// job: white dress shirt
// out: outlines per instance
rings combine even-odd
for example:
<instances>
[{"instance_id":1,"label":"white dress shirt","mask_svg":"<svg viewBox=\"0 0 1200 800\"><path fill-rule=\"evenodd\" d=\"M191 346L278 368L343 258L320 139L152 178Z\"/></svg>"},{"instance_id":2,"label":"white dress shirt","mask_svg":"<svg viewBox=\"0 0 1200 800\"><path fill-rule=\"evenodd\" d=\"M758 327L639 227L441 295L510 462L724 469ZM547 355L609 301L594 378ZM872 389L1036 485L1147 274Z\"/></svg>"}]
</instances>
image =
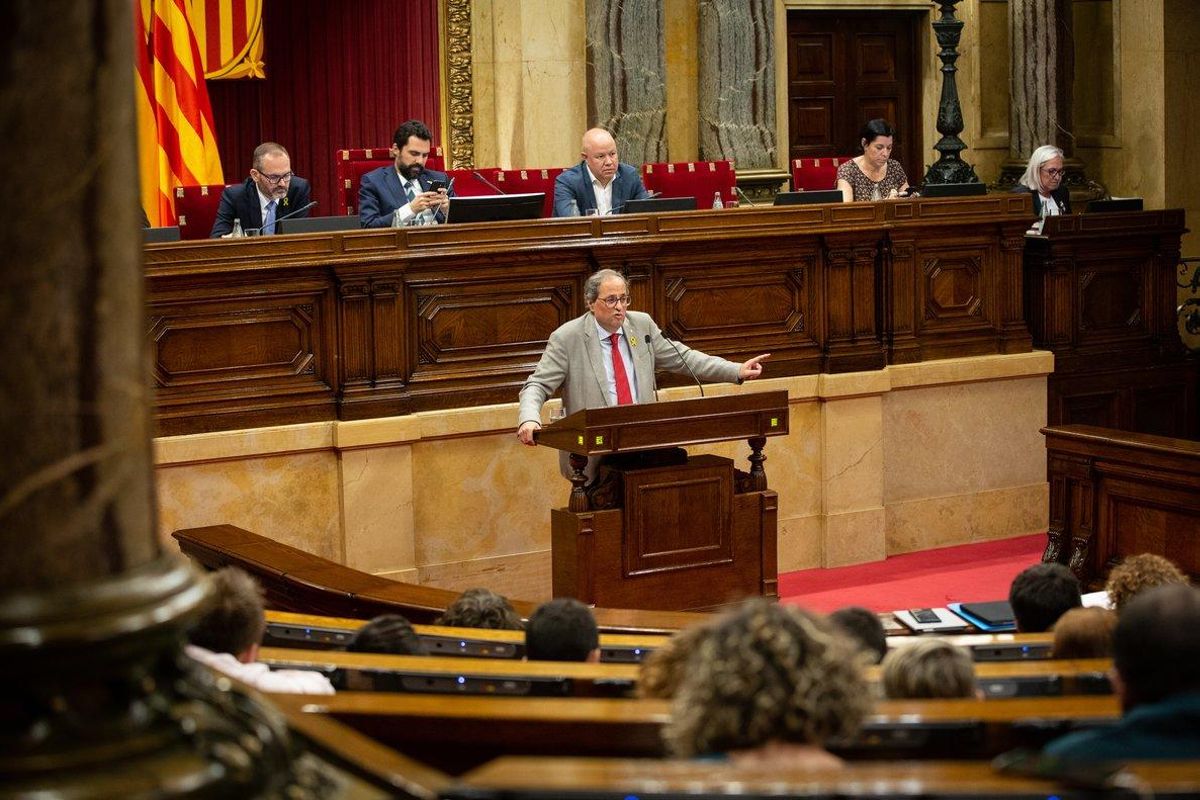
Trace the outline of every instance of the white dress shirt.
<instances>
[{"instance_id":1,"label":"white dress shirt","mask_svg":"<svg viewBox=\"0 0 1200 800\"><path fill-rule=\"evenodd\" d=\"M612 350L611 333L605 330L597 322L596 327L600 341L605 372L606 388L610 405L614 406L618 405L612 357ZM639 402L632 354L627 336L623 327L619 332L618 343L623 363L630 388L632 399L635 404Z\"/></svg>"},{"instance_id":2,"label":"white dress shirt","mask_svg":"<svg viewBox=\"0 0 1200 800\"><path fill-rule=\"evenodd\" d=\"M271 670L268 665L261 663L243 663L231 654L214 652L188 643L185 647L186 654L193 659L213 669L263 692L327 695L335 694L334 687L325 676L317 672L301 670Z\"/></svg>"},{"instance_id":3,"label":"white dress shirt","mask_svg":"<svg viewBox=\"0 0 1200 800\"><path fill-rule=\"evenodd\" d=\"M589 166L587 169L589 177L591 181L596 203L597 214L602 216L612 214L612 200L613 184L615 180L615 176L606 186L602 186L598 178L591 171Z\"/></svg>"}]
</instances>

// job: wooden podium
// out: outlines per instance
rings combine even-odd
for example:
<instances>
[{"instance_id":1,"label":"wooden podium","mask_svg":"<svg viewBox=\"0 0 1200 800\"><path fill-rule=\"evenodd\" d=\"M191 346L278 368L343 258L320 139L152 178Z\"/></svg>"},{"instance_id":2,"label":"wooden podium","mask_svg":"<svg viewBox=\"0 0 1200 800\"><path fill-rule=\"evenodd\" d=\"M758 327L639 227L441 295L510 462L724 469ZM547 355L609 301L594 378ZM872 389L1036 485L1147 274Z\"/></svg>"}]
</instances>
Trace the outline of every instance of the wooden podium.
<instances>
[{"instance_id":1,"label":"wooden podium","mask_svg":"<svg viewBox=\"0 0 1200 800\"><path fill-rule=\"evenodd\" d=\"M788 433L787 391L771 392L582 410L536 432L538 443L570 453L572 488L568 507L552 509L552 579L554 596L573 596L586 603L608 607L672 610L711 609L751 596L777 596L776 549L777 495L767 488L763 450L766 438ZM681 447L744 439L751 445L749 472L736 471L732 459L709 455L689 456ZM603 456L595 482L585 488L584 466L594 456Z\"/></svg>"}]
</instances>

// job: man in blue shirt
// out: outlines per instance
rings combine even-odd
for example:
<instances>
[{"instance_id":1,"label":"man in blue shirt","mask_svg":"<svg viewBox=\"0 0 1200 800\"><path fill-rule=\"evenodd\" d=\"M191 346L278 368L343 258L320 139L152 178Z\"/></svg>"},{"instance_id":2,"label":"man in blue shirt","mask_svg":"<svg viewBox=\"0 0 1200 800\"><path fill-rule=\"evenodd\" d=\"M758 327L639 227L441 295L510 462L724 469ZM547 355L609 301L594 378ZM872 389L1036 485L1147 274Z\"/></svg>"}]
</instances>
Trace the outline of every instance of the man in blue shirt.
<instances>
[{"instance_id":1,"label":"man in blue shirt","mask_svg":"<svg viewBox=\"0 0 1200 800\"><path fill-rule=\"evenodd\" d=\"M1122 610L1114 635L1114 671L1109 676L1125 710L1121 721L1110 727L1071 734L1048 744L1044 754L1074 761L1181 760L1200 759L1200 590L1186 585L1169 585L1141 593Z\"/></svg>"}]
</instances>

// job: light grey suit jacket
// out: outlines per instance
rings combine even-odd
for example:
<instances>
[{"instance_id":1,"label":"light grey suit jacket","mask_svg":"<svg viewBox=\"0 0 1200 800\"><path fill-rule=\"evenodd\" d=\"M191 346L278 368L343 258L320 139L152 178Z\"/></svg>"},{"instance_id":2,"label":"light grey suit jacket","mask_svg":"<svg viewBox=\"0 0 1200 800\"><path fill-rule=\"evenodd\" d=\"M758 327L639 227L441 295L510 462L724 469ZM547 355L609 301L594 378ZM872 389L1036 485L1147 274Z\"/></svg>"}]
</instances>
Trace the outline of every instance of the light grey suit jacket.
<instances>
[{"instance_id":1,"label":"light grey suit jacket","mask_svg":"<svg viewBox=\"0 0 1200 800\"><path fill-rule=\"evenodd\" d=\"M521 389L518 426L527 421L540 422L542 405L561 387L564 410L568 415L585 408L610 406L602 348L594 315L590 311L562 325L551 334L540 363ZM740 365L722 358L710 356L677 343L678 353L672 348L650 316L641 312L629 311L623 328L632 352L638 399L640 403L655 402L655 372L660 369L687 375L684 358L700 380L711 382L738 382ZM570 474L565 465L567 453L563 453L564 475Z\"/></svg>"}]
</instances>

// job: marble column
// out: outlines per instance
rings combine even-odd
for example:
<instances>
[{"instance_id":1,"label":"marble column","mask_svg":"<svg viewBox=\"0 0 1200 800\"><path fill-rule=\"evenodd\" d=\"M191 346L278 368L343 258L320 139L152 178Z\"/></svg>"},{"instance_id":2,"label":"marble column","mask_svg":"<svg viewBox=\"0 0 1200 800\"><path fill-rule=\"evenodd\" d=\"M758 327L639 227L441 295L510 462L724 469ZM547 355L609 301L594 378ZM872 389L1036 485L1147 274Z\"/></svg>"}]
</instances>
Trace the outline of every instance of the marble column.
<instances>
[{"instance_id":1,"label":"marble column","mask_svg":"<svg viewBox=\"0 0 1200 800\"><path fill-rule=\"evenodd\" d=\"M701 160L733 159L738 170L775 168L777 159L774 32L775 10L773 0L699 0L699 155Z\"/></svg>"},{"instance_id":2,"label":"marble column","mask_svg":"<svg viewBox=\"0 0 1200 800\"><path fill-rule=\"evenodd\" d=\"M666 86L664 48L665 34L662 4L657 0L586 0L587 84L587 125L604 127L612 131L618 142L621 160L633 164L667 161L666 112Z\"/></svg>"},{"instance_id":3,"label":"marble column","mask_svg":"<svg viewBox=\"0 0 1200 800\"><path fill-rule=\"evenodd\" d=\"M996 185L1001 188L1013 187L1024 171L1033 150L1046 143L1062 148L1067 172L1063 183L1070 189L1074 206L1082 207L1086 201L1107 194L1104 187L1088 178L1083 163L1074 157L1075 135L1073 118L1074 36L1071 3L1066 0L1009 0L1008 9L1011 60L1010 73L1010 89L1011 93L1009 158L1003 165Z\"/></svg>"},{"instance_id":4,"label":"marble column","mask_svg":"<svg viewBox=\"0 0 1200 800\"><path fill-rule=\"evenodd\" d=\"M1071 109L1073 54L1070 39L1070 9L1064 0L1009 0L1009 15L1011 66L1010 156L1015 159L1027 158L1036 147L1045 144L1057 145L1069 156L1073 152Z\"/></svg>"},{"instance_id":5,"label":"marble column","mask_svg":"<svg viewBox=\"0 0 1200 800\"><path fill-rule=\"evenodd\" d=\"M4 775L3 796L90 797L255 796L284 788L290 759L284 729L269 712L247 719L256 702L245 699L241 717L226 714L235 702L218 691L211 677L180 656L182 633L204 598L205 585L178 555L166 555L155 534L150 443L150 384L146 354L133 104L132 9L128 0L82 0L70 3L6 3L0 35L0 112L5 134L0 163L6 186L0 194L0 250L5 254L0 293L4 363L0 377L0 648L0 774Z\"/></svg>"}]
</instances>

